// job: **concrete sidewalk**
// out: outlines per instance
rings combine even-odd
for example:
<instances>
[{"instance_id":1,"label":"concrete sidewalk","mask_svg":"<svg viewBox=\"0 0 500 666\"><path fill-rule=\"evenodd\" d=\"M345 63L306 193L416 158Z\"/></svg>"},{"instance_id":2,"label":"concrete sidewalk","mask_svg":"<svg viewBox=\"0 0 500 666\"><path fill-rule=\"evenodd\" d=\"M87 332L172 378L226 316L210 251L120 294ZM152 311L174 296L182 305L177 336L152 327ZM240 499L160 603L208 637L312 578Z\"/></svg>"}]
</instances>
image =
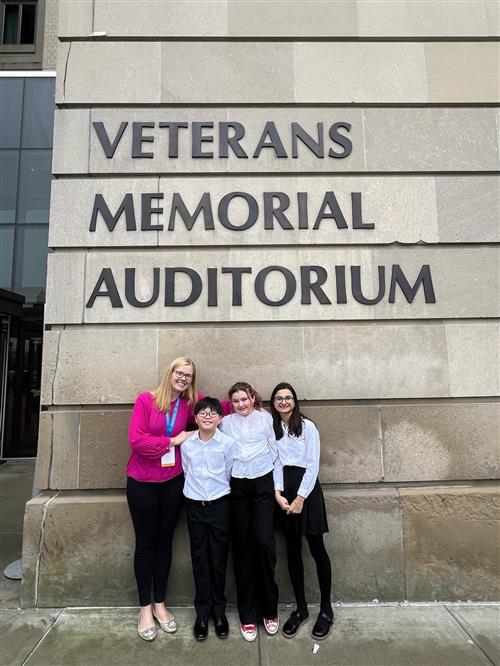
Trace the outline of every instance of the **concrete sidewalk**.
<instances>
[{"instance_id":1,"label":"concrete sidewalk","mask_svg":"<svg viewBox=\"0 0 500 666\"><path fill-rule=\"evenodd\" d=\"M337 609L337 618L329 638L320 643L316 655L311 651L314 643L309 634L312 621L302 627L298 635L290 641L281 635L270 637L260 627L258 640L251 644L244 642L239 634L235 609L229 611L230 635L224 642L216 638L211 625L209 638L203 643L196 642L192 635L194 609L184 608L174 609L179 626L177 634L169 635L159 632L155 641L147 644L135 635L136 609L95 609L31 610L9 609L0 611L1 621L0 663L4 666L50 666L128 664L143 665L167 663L171 666L237 666L250 665L301 666L307 664L318 666L468 666L500 664L499 606L457 605L395 606L383 605L365 607L345 605Z\"/></svg>"},{"instance_id":2,"label":"concrete sidewalk","mask_svg":"<svg viewBox=\"0 0 500 666\"><path fill-rule=\"evenodd\" d=\"M0 666L51 666L132 664L136 666L166 663L170 666L241 666L245 665L300 666L307 664L337 666L500 666L500 604L389 604L343 605L336 608L336 620L330 637L320 643L316 655L311 651L314 643L310 635L317 609L310 606L310 620L291 641L280 635L269 637L260 626L258 640L251 644L245 643L240 636L235 608L229 608L230 636L224 641L216 639L211 625L208 639L200 644L192 636L193 608L173 608L180 628L174 636L159 632L155 641L147 644L136 636L137 608L79 608L24 610L19 608L20 583L7 580L0 574ZM24 504L30 497L34 464L30 461L13 461L0 466L0 558L1 573L7 564L21 555L21 541ZM291 608L281 608L281 616L286 619Z\"/></svg>"}]
</instances>

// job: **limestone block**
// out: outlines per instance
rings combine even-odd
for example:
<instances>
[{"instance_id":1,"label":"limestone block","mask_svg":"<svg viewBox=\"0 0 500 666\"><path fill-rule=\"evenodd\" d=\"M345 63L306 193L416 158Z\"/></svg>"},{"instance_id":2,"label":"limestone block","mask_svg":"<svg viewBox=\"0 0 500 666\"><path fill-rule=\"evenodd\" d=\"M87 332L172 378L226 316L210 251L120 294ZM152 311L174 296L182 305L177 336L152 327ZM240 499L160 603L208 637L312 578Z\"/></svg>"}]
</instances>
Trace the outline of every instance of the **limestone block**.
<instances>
[{"instance_id":1,"label":"limestone block","mask_svg":"<svg viewBox=\"0 0 500 666\"><path fill-rule=\"evenodd\" d=\"M357 10L356 3L348 0L341 0L334 3L321 0L310 0L306 3L295 3L291 6L278 0L263 2L256 0L228 0L227 4L228 18L228 35L232 37L250 36L269 37L304 37L355 36L357 32Z\"/></svg>"},{"instance_id":2,"label":"limestone block","mask_svg":"<svg viewBox=\"0 0 500 666\"><path fill-rule=\"evenodd\" d=\"M40 490L44 490L50 487L49 483L50 467L52 455L52 412L40 412L37 453L35 475L35 487Z\"/></svg>"},{"instance_id":3,"label":"limestone block","mask_svg":"<svg viewBox=\"0 0 500 666\"><path fill-rule=\"evenodd\" d=\"M384 480L392 482L475 479L492 479L500 477L500 405L496 403L473 403L447 403L412 405L382 405L380 409L382 425L384 460Z\"/></svg>"},{"instance_id":4,"label":"limestone block","mask_svg":"<svg viewBox=\"0 0 500 666\"><path fill-rule=\"evenodd\" d=\"M439 177L435 179L435 185L439 238L441 242L490 242L499 237L500 233L500 189L497 176L464 177Z\"/></svg>"},{"instance_id":5,"label":"limestone block","mask_svg":"<svg viewBox=\"0 0 500 666\"><path fill-rule=\"evenodd\" d=\"M53 450L52 465L50 475L50 488L55 489L74 489L78 488L79 451L80 425L80 413L72 411L59 411L53 413Z\"/></svg>"},{"instance_id":6,"label":"limestone block","mask_svg":"<svg viewBox=\"0 0 500 666\"><path fill-rule=\"evenodd\" d=\"M78 488L83 489L124 488L126 480L125 468L130 455L130 450L128 442L128 429L131 413L130 409L124 410L92 411L81 411L80 416L79 466Z\"/></svg>"},{"instance_id":7,"label":"limestone block","mask_svg":"<svg viewBox=\"0 0 500 666\"><path fill-rule=\"evenodd\" d=\"M103 122L111 142L115 138L121 123L128 123L111 160L106 157L93 126L89 131L88 109L59 109L56 119L56 141L65 149L55 151L54 173L130 174L223 173L230 171L241 173L347 172L375 171L379 172L460 171L496 171L498 167L496 112L494 108L376 108L358 109L338 107L304 108L204 108L93 108L91 122ZM352 143L352 153L346 158L319 158L300 144L297 158L277 158L273 149L262 149L258 158L252 157L268 120L274 122L287 154L292 155L291 122L297 122L312 136L317 138L317 124L322 122L325 139L325 154L335 144L328 139L328 130L333 123L344 122L352 125L349 132L342 130ZM247 131L239 143L249 158L238 158L229 150L229 158L219 158L219 124L223 122L239 122ZM215 142L204 147L214 153L214 158L191 158L191 134L193 122L214 122L214 129L205 131L212 133ZM132 122L155 123L154 128L144 129L144 135L154 136L154 143L144 143L144 151L153 152L153 158L131 158ZM179 130L179 158L168 158L168 130L158 127L159 122L187 122L190 127ZM90 130L90 167L87 160ZM474 132L464 132L464 127L474 127ZM74 154L66 146L76 145Z\"/></svg>"},{"instance_id":8,"label":"limestone block","mask_svg":"<svg viewBox=\"0 0 500 666\"><path fill-rule=\"evenodd\" d=\"M498 142L494 119L495 113L493 108L457 108L387 109L370 108L363 111L364 121L366 160L366 170L381 171L463 171L498 170ZM465 132L463 127L473 127L475 131Z\"/></svg>"},{"instance_id":9,"label":"limestone block","mask_svg":"<svg viewBox=\"0 0 500 666\"><path fill-rule=\"evenodd\" d=\"M491 20L499 5L493 0L480 1L474 0L434 0L423 5L419 0L380 0L369 2L356 0L359 36L414 37L442 37L493 36L499 33L498 23L489 20L488 12L492 13Z\"/></svg>"},{"instance_id":10,"label":"limestone block","mask_svg":"<svg viewBox=\"0 0 500 666\"><path fill-rule=\"evenodd\" d=\"M449 389L447 352L445 330L441 325L411 325L355 326L308 327L304 332L304 351L306 362L305 375L302 384L307 399L342 399L431 397L448 395Z\"/></svg>"},{"instance_id":11,"label":"limestone block","mask_svg":"<svg viewBox=\"0 0 500 666\"><path fill-rule=\"evenodd\" d=\"M135 583L133 575L133 531L127 506L123 493L88 493L83 494L75 493L69 496L60 493L46 508L45 526L40 545L42 556L39 563L37 595L39 607L50 607L90 605L94 606L113 605L131 605L137 603Z\"/></svg>"},{"instance_id":12,"label":"limestone block","mask_svg":"<svg viewBox=\"0 0 500 666\"><path fill-rule=\"evenodd\" d=\"M157 331L150 329L124 329L102 328L100 329L72 329L61 332L61 342L58 355L57 370L54 382L54 403L59 404L71 404L132 403L138 394L148 386L157 385Z\"/></svg>"},{"instance_id":13,"label":"limestone block","mask_svg":"<svg viewBox=\"0 0 500 666\"><path fill-rule=\"evenodd\" d=\"M49 247L104 246L198 246L215 245L298 244L355 244L436 242L457 243L497 242L500 237L500 190L497 179L491 176L441 177L418 176L410 177L369 177L284 176L271 178L177 178L71 179L53 180L49 234ZM233 192L244 192L257 202L258 216L253 226L240 232L225 227L221 224L218 209L223 197ZM91 221L97 195L101 196L114 217L125 198L132 194L136 230L127 231L124 212L111 232L100 213L97 217L95 230L91 231ZM178 212L175 216L173 231L169 227L174 196L179 195L192 215L205 193L209 194L214 229L206 229L203 212L189 231ZM273 192L281 192L290 199L284 214L292 227L284 229L275 219L271 229L265 229L265 196L270 197ZM338 229L334 221L324 220L314 229L327 192L333 192L349 228ZM153 199L151 205L163 209L162 213L152 215L152 225L161 225L164 229L141 231L142 194L161 193L162 200ZM248 217L248 203L241 197L234 197L228 209L230 221L235 225L242 225ZM353 229L353 210L352 193L361 193L362 224L374 224L374 229ZM308 229L299 229L299 193L307 193Z\"/></svg>"},{"instance_id":14,"label":"limestone block","mask_svg":"<svg viewBox=\"0 0 500 666\"><path fill-rule=\"evenodd\" d=\"M59 252L57 253L49 253L47 264L47 304L45 310L45 323L50 324L59 322L70 323L83 323L82 304L85 275L85 253Z\"/></svg>"},{"instance_id":15,"label":"limestone block","mask_svg":"<svg viewBox=\"0 0 500 666\"><path fill-rule=\"evenodd\" d=\"M56 103L61 104L81 103L85 104L104 103L115 103L118 99L123 104L148 103L159 103L161 99L161 44L148 42L104 42L75 42L62 44L58 56L58 72L64 72L65 76L58 76L56 87Z\"/></svg>"},{"instance_id":16,"label":"limestone block","mask_svg":"<svg viewBox=\"0 0 500 666\"><path fill-rule=\"evenodd\" d=\"M244 327L219 328L213 327L178 329L159 329L158 348L159 378L163 375L165 369L173 358L184 355L194 358L197 364L199 389L205 394L225 399L227 391L235 381L246 381L257 387L263 396L269 396L276 383L284 378L300 390L304 382L303 329L299 327L269 327L254 328ZM251 341L257 343L253 348Z\"/></svg>"},{"instance_id":17,"label":"limestone block","mask_svg":"<svg viewBox=\"0 0 500 666\"><path fill-rule=\"evenodd\" d=\"M498 396L500 392L500 361L498 351L500 347L500 329L496 323L480 322L482 323L471 323L464 327L452 323L446 324L446 333L450 372L450 396Z\"/></svg>"},{"instance_id":18,"label":"limestone block","mask_svg":"<svg viewBox=\"0 0 500 666\"><path fill-rule=\"evenodd\" d=\"M332 248L276 250L270 260L260 249L222 249L195 253L188 251L118 253L97 252L86 254L85 295L81 293L80 277L84 270L77 270L77 280L72 281L73 268L59 273L67 276L69 290L50 288L46 319L51 324L81 321L88 323L137 323L227 321L286 321L459 318L464 317L497 317L500 309L499 250L493 247L460 248L418 247L397 249L385 247L373 249ZM426 290L420 286L410 303L394 280L399 269L410 287L415 284L425 266L429 266ZM83 263L84 253L63 253L54 254L53 265L60 256L64 267L71 261ZM241 296L236 288L232 271L236 266L247 271L241 276ZM361 295L356 300L356 269L360 276ZM308 285L319 280L322 285L317 295ZM345 279L345 290L335 268L340 266ZM377 304L360 302L363 298L374 301L377 297L381 299ZM178 272L168 274L168 290L166 269L174 269ZM388 303L392 290L395 303Z\"/></svg>"},{"instance_id":19,"label":"limestone block","mask_svg":"<svg viewBox=\"0 0 500 666\"><path fill-rule=\"evenodd\" d=\"M59 0L59 13L58 36L63 38L75 36L88 36L93 29L92 25L93 17L93 0Z\"/></svg>"},{"instance_id":20,"label":"limestone block","mask_svg":"<svg viewBox=\"0 0 500 666\"><path fill-rule=\"evenodd\" d=\"M374 489L370 490L327 490L325 495L330 531L327 538L327 549L331 555L332 565L333 599L349 601L388 600L402 599L405 595L404 578L404 557L401 515L396 491L387 489Z\"/></svg>"},{"instance_id":21,"label":"limestone block","mask_svg":"<svg viewBox=\"0 0 500 666\"><path fill-rule=\"evenodd\" d=\"M134 2L128 2L117 4L115 0L99 0L95 1L94 31L106 31L109 37L162 37L166 36L187 37L223 36L227 34L227 0L197 0L194 6L190 0L169 0L167 6L164 0L142 0L138 3Z\"/></svg>"},{"instance_id":22,"label":"limestone block","mask_svg":"<svg viewBox=\"0 0 500 666\"><path fill-rule=\"evenodd\" d=\"M64 174L87 173L89 169L90 119L91 110L85 109L56 109L54 123L54 140L52 170L55 175ZM54 192L57 181L52 181L51 210L54 200Z\"/></svg>"},{"instance_id":23,"label":"limestone block","mask_svg":"<svg viewBox=\"0 0 500 666\"><path fill-rule=\"evenodd\" d=\"M500 46L498 42L468 43L437 43L425 43L425 53L429 101L437 103L442 102L467 102L498 103L500 96Z\"/></svg>"},{"instance_id":24,"label":"limestone block","mask_svg":"<svg viewBox=\"0 0 500 666\"><path fill-rule=\"evenodd\" d=\"M495 79L495 43L473 42L465 45L468 58L460 51L461 68L455 57L458 46L451 42L420 43L416 42L260 42L257 50L254 42L237 41L93 42L78 41L61 44L57 70L66 74L58 79L56 101L60 104L106 104L120 100L121 104L176 103L189 104L244 104L250 99L255 103L417 103L493 102L498 100L498 86ZM491 66L482 67L483 57ZM104 71L101 65L102 61L108 64Z\"/></svg>"},{"instance_id":25,"label":"limestone block","mask_svg":"<svg viewBox=\"0 0 500 666\"><path fill-rule=\"evenodd\" d=\"M146 178L148 179L120 179L119 183L110 179L104 179L97 181L93 179L60 179L52 182L51 216L49 230L49 247L108 246L118 247L123 246L156 246L158 242L158 231L141 232L141 193L158 193L158 179ZM101 195L112 214L115 215L127 192L133 195L138 231L126 231L125 215L122 216L114 229L110 232L100 213L97 217L95 231L90 231L94 206L97 195Z\"/></svg>"},{"instance_id":26,"label":"limestone block","mask_svg":"<svg viewBox=\"0 0 500 666\"><path fill-rule=\"evenodd\" d=\"M498 6L495 0L434 0L423 8L420 0L378 0L374 2L342 0L311 0L303 4L293 3L293 9L280 0L196 0L196 11L192 11L192 0L169 0L168 10L163 0L141 0L140 4L129 2L120 4L112 0L62 0L60 11L59 36L64 37L87 37L91 30L105 31L108 37L277 37L411 37L431 38L448 37L498 37ZM94 22L92 27L92 3L94 10Z\"/></svg>"},{"instance_id":27,"label":"limestone block","mask_svg":"<svg viewBox=\"0 0 500 666\"><path fill-rule=\"evenodd\" d=\"M21 592L21 607L33 607L37 605L38 568L40 553L40 541L43 527L45 523L44 508L47 503L54 495L52 491L43 492L29 501L26 505L23 528L22 564L23 574Z\"/></svg>"},{"instance_id":28,"label":"limestone block","mask_svg":"<svg viewBox=\"0 0 500 666\"><path fill-rule=\"evenodd\" d=\"M58 357L58 353L60 338L60 331L45 331L43 338L43 350L40 401L42 405L48 405L53 404L53 387L54 379L57 367Z\"/></svg>"},{"instance_id":29,"label":"limestone block","mask_svg":"<svg viewBox=\"0 0 500 666\"><path fill-rule=\"evenodd\" d=\"M383 477L381 449L382 444L380 431L379 412L376 406L361 405L351 406L311 406L306 402L301 402L301 411L315 422L320 434L321 442L321 458L319 478L322 483L373 483L381 481Z\"/></svg>"},{"instance_id":30,"label":"limestone block","mask_svg":"<svg viewBox=\"0 0 500 666\"><path fill-rule=\"evenodd\" d=\"M404 102L421 103L427 101L427 85L425 75L424 45L417 43L365 43L299 42L294 44L294 63L295 101L299 103L311 103L315 102L330 103L379 103L400 103Z\"/></svg>"},{"instance_id":31,"label":"limestone block","mask_svg":"<svg viewBox=\"0 0 500 666\"><path fill-rule=\"evenodd\" d=\"M255 103L289 102L294 101L294 46L290 43L260 42L257 49L253 42L164 42L162 46L162 77L161 102L166 103L212 104L217 103L243 103L250 99ZM148 104L151 100L144 96L143 102Z\"/></svg>"},{"instance_id":32,"label":"limestone block","mask_svg":"<svg viewBox=\"0 0 500 666\"><path fill-rule=\"evenodd\" d=\"M500 592L499 549L499 532L498 518L500 507L500 496L498 485L491 484L486 486L445 488L413 488L399 489L402 505L404 525L407 593L409 601L452 600L496 600Z\"/></svg>"}]
</instances>

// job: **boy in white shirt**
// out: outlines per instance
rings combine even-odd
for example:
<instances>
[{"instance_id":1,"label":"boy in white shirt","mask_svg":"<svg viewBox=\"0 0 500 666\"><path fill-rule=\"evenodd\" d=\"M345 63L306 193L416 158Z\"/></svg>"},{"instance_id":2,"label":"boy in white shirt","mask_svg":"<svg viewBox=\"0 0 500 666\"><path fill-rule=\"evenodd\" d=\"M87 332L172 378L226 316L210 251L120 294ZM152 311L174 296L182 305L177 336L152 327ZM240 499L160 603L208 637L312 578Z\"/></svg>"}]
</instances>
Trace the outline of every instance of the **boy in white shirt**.
<instances>
[{"instance_id":1,"label":"boy in white shirt","mask_svg":"<svg viewBox=\"0 0 500 666\"><path fill-rule=\"evenodd\" d=\"M205 640L208 634L208 618L213 615L216 636L226 638L229 631L228 623L225 613L226 598L225 593L225 583L230 532L230 507L229 502L231 470L234 458L234 440L217 429L223 414L221 403L216 398L206 397L197 402L194 409L195 421L199 429L181 445L182 464L185 476L183 493L187 499L187 518L191 549L192 564L196 590L194 603L197 616L193 630L196 640Z\"/></svg>"}]
</instances>

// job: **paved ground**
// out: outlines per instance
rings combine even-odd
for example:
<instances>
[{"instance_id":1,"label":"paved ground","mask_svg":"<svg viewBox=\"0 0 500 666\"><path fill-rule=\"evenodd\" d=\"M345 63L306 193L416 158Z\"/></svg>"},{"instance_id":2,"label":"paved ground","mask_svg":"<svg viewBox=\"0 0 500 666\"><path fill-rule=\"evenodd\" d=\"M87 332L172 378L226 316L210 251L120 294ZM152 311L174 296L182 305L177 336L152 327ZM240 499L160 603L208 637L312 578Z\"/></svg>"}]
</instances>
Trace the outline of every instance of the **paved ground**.
<instances>
[{"instance_id":1,"label":"paved ground","mask_svg":"<svg viewBox=\"0 0 500 666\"><path fill-rule=\"evenodd\" d=\"M343 605L336 609L336 621L329 639L318 643L320 649L313 655L312 648L314 643L309 634L314 620L303 626L295 638L289 641L280 635L269 637L261 627L257 642L247 645L239 635L235 609L229 611L230 635L226 641L217 640L212 630L205 643L196 643L191 632L194 616L193 608L174 609L180 630L173 636L159 632L156 640L148 645L135 635L137 610L132 608L74 609L19 609L19 585L0 576L0 666L49 666L133 664L137 666L166 663L170 666L247 666L299 666L310 664L317 666L500 666L500 605L449 604L407 605ZM25 462L10 462L0 467L0 564L2 573L6 564L20 556L23 505L31 494L32 464ZM286 615L289 609L282 609L282 615Z\"/></svg>"}]
</instances>

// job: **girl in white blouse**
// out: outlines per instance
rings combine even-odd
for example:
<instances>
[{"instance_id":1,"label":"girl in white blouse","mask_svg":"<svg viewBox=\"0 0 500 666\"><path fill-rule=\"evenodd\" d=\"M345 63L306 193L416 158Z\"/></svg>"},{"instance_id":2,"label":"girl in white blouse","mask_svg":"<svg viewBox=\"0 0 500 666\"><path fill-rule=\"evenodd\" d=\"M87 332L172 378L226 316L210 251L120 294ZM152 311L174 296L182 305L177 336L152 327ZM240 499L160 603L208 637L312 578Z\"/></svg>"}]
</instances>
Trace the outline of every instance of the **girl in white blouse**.
<instances>
[{"instance_id":1,"label":"girl in white blouse","mask_svg":"<svg viewBox=\"0 0 500 666\"><path fill-rule=\"evenodd\" d=\"M271 635L276 634L279 626L278 609L278 587L275 580L276 555L274 533L274 482L273 473L275 466L280 464L270 413L259 410L261 404L259 395L252 386L244 382L238 382L231 387L228 393L234 413L224 417L221 426L222 431L236 441L231 483L231 524L234 566L241 634L246 641L254 641L257 635L257 621L262 617L265 629Z\"/></svg>"},{"instance_id":2,"label":"girl in white blouse","mask_svg":"<svg viewBox=\"0 0 500 666\"><path fill-rule=\"evenodd\" d=\"M283 512L289 574L296 599L297 609L292 612L282 630L285 637L290 638L296 634L299 628L308 618L308 612L304 589L304 568L301 554L302 534L306 537L311 554L315 561L321 596L320 612L312 631L312 637L318 640L326 638L330 632L334 617L330 599L331 591L331 563L323 541L323 534L329 531L323 494L318 479L320 455L320 441L318 431L314 423L302 415L294 388L289 383L280 383L274 389L271 396L271 412L281 466L276 466L275 479L275 498Z\"/></svg>"}]
</instances>

